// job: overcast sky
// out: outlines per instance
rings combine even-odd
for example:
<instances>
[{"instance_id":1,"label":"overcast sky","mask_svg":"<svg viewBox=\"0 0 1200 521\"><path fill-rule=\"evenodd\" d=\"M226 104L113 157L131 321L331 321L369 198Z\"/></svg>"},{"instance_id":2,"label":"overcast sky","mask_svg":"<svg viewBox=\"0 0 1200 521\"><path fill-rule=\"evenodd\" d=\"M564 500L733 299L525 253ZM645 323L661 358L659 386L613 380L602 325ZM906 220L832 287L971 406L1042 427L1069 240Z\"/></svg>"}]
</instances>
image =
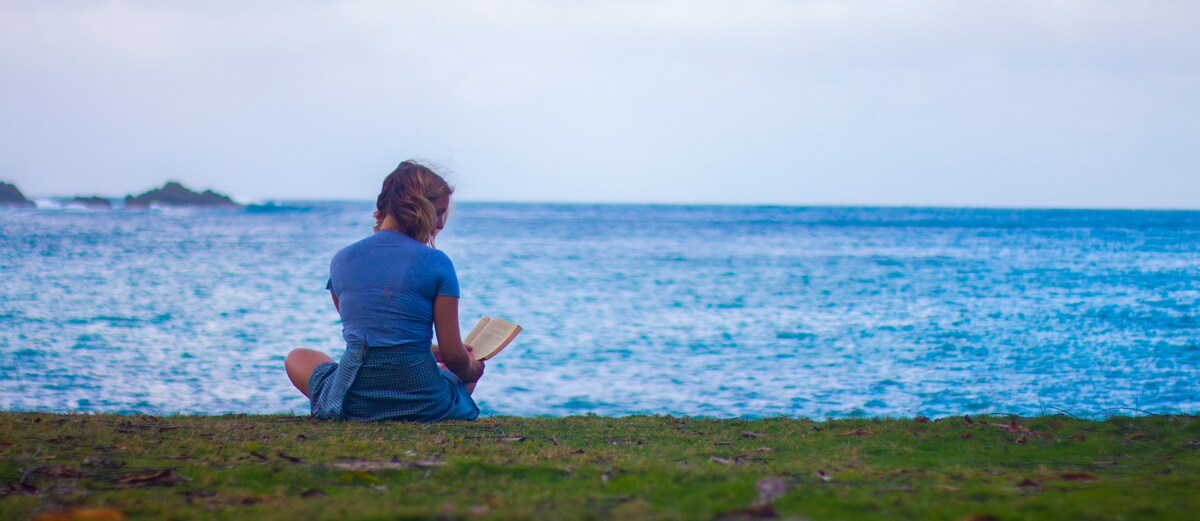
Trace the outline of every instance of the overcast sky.
<instances>
[{"instance_id":1,"label":"overcast sky","mask_svg":"<svg viewBox=\"0 0 1200 521\"><path fill-rule=\"evenodd\" d=\"M0 0L0 177L34 196L139 193L171 179L251 201L270 199L374 199L382 179L401 159L421 158L440 165L457 185L460 200L1070 207L1200 208L1200 1L832 1L584 1L140 2Z\"/></svg>"}]
</instances>

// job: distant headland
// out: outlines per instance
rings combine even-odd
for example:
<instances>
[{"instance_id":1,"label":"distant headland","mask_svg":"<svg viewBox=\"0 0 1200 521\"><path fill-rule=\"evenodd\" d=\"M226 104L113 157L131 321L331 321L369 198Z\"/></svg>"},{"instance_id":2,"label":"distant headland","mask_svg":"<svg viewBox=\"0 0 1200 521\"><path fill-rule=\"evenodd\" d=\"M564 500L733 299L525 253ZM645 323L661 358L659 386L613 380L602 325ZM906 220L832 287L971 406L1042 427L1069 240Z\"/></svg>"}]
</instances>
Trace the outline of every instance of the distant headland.
<instances>
[{"instance_id":1,"label":"distant headland","mask_svg":"<svg viewBox=\"0 0 1200 521\"><path fill-rule=\"evenodd\" d=\"M181 183L174 181L169 181L163 187L145 192L136 196L129 195L125 199L125 208L147 208L154 204L170 206L216 207L241 207L242 205L235 202L229 197L209 190L202 192L196 192L184 187Z\"/></svg>"},{"instance_id":2,"label":"distant headland","mask_svg":"<svg viewBox=\"0 0 1200 521\"><path fill-rule=\"evenodd\" d=\"M64 206L75 207L79 207L91 209L112 209L112 201L106 198L97 196L84 197L86 196L77 196L63 204Z\"/></svg>"},{"instance_id":3,"label":"distant headland","mask_svg":"<svg viewBox=\"0 0 1200 521\"><path fill-rule=\"evenodd\" d=\"M235 208L243 206L225 195L209 190L202 192L193 191L177 181L169 181L160 188L153 189L136 195L127 195L124 199L124 209L143 209L155 206L219 208ZM35 203L27 198L15 185L0 181L0 206L15 207L36 207ZM111 199L95 196L77 196L64 202L63 206L96 209L109 209L113 207Z\"/></svg>"},{"instance_id":4,"label":"distant headland","mask_svg":"<svg viewBox=\"0 0 1200 521\"><path fill-rule=\"evenodd\" d=\"M36 206L33 202L28 200L20 190L15 185L3 182L0 182L0 206L31 207Z\"/></svg>"}]
</instances>

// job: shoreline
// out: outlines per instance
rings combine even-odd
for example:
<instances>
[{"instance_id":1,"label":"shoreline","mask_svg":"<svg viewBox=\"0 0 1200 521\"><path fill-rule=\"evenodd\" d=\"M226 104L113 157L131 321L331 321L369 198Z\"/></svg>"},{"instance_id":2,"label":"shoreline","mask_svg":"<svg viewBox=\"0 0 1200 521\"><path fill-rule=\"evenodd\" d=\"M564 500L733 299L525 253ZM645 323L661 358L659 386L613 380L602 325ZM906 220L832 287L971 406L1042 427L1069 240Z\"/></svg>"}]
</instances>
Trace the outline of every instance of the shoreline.
<instances>
[{"instance_id":1,"label":"shoreline","mask_svg":"<svg viewBox=\"0 0 1200 521\"><path fill-rule=\"evenodd\" d=\"M1132 407L1109 407L1095 413L1089 414L1056 407L1042 407L1043 412L1038 414L998 411L986 411L947 415L927 415L853 414L818 417L803 415L761 415L721 416L639 412L616 415L588 412L554 415L493 414L481 411L478 421L489 419L511 419L552 420L579 417L601 418L615 420L630 418L673 418L683 420L727 421L791 420L818 423L855 420L866 421L895 421L938 422L957 419L997 417L1025 419L1060 416L1083 421L1104 421L1112 418L1173 417L1185 417L1200 416L1200 411L1150 411ZM131 411L46 410L30 409L0 409L0 415L43 414L59 416L86 416L151 417L162 419L179 418L222 418L227 417L250 418L289 418L312 419L309 413L299 413L290 411L270 412L243 412L235 411L213 412L175 412L163 413ZM367 421L363 420L323 420L336 422L389 423L411 423L404 420Z\"/></svg>"}]
</instances>

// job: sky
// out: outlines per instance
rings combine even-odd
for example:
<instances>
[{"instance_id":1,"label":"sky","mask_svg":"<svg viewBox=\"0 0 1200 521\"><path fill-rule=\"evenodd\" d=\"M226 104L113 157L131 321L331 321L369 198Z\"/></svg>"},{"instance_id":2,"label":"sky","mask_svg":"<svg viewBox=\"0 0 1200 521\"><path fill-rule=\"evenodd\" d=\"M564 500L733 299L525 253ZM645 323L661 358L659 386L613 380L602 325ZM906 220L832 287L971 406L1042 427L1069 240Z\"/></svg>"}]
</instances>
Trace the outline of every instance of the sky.
<instances>
[{"instance_id":1,"label":"sky","mask_svg":"<svg viewBox=\"0 0 1200 521\"><path fill-rule=\"evenodd\" d=\"M0 178L34 197L81 195L125 196L178 180L192 188L218 190L244 202L292 199L373 199L394 165L410 157L430 162L456 185L458 200L493 201L1200 209L1200 1L691 0L330 1L250 2L0 0Z\"/></svg>"}]
</instances>

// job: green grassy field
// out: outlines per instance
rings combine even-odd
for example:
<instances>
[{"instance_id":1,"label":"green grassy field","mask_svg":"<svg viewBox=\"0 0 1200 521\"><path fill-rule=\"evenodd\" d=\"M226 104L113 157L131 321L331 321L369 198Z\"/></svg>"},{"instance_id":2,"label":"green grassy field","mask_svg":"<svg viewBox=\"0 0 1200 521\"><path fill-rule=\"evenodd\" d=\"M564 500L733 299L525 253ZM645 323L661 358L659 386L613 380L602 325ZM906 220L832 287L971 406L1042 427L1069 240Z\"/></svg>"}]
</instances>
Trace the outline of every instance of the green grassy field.
<instances>
[{"instance_id":1,"label":"green grassy field","mask_svg":"<svg viewBox=\"0 0 1200 521\"><path fill-rule=\"evenodd\" d=\"M325 422L290 416L170 416L74 415L4 412L0 422L0 519L731 519L772 517L802 519L1195 519L1200 513L1200 418L1194 415L1118 417L1094 421L1065 416L827 420L779 418L751 420L682 418L665 416L532 418L496 417L476 421L433 424Z\"/></svg>"}]
</instances>

